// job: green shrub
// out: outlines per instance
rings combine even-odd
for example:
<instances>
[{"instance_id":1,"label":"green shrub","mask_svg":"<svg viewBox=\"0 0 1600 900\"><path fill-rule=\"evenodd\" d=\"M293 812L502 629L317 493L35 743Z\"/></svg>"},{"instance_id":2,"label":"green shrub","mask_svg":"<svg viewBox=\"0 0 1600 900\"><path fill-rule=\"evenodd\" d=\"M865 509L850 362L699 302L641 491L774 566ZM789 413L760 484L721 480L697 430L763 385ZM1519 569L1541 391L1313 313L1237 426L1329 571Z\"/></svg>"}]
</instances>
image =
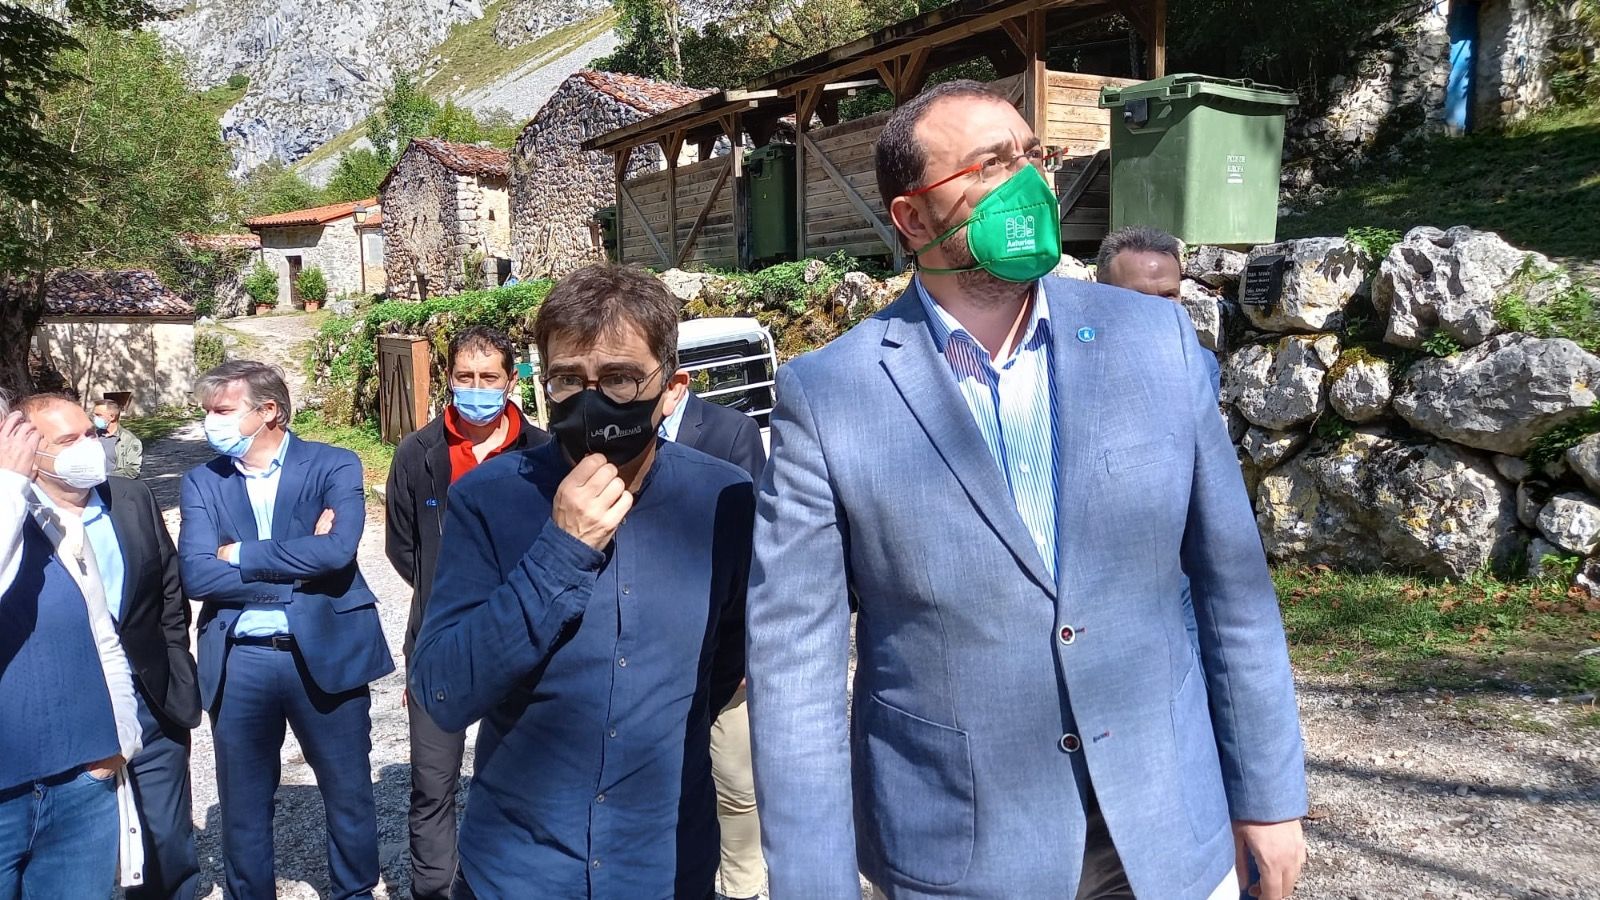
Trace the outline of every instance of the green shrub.
<instances>
[{"instance_id":1,"label":"green shrub","mask_svg":"<svg viewBox=\"0 0 1600 900\"><path fill-rule=\"evenodd\" d=\"M202 374L209 371L224 362L226 358L225 346L222 338L218 335L206 332L197 332L194 337L193 350L194 360L197 372Z\"/></svg>"},{"instance_id":2,"label":"green shrub","mask_svg":"<svg viewBox=\"0 0 1600 900\"><path fill-rule=\"evenodd\" d=\"M1422 349L1429 354L1436 357L1447 357L1459 352L1462 348L1459 342L1443 331L1436 331L1422 342Z\"/></svg>"},{"instance_id":3,"label":"green shrub","mask_svg":"<svg viewBox=\"0 0 1600 900\"><path fill-rule=\"evenodd\" d=\"M303 270L296 281L296 288L301 298L306 301L321 302L327 298L327 285L325 277L320 267L313 266Z\"/></svg>"},{"instance_id":4,"label":"green shrub","mask_svg":"<svg viewBox=\"0 0 1600 900\"><path fill-rule=\"evenodd\" d=\"M1530 450L1524 455L1524 459L1534 466L1542 467L1563 457L1566 451L1600 429L1600 402L1574 420L1553 428L1536 438Z\"/></svg>"},{"instance_id":5,"label":"green shrub","mask_svg":"<svg viewBox=\"0 0 1600 900\"><path fill-rule=\"evenodd\" d=\"M1393 246L1401 241L1402 235L1398 230L1375 227L1358 227L1348 229L1344 238L1350 243L1368 251L1376 264L1386 258Z\"/></svg>"},{"instance_id":6,"label":"green shrub","mask_svg":"<svg viewBox=\"0 0 1600 900\"><path fill-rule=\"evenodd\" d=\"M236 73L229 76L226 82L228 89L235 91L241 91L248 87L250 79L244 74Z\"/></svg>"},{"instance_id":7,"label":"green shrub","mask_svg":"<svg viewBox=\"0 0 1600 900\"><path fill-rule=\"evenodd\" d=\"M256 305L275 305L278 295L278 274L259 259L243 282L244 289Z\"/></svg>"},{"instance_id":8,"label":"green shrub","mask_svg":"<svg viewBox=\"0 0 1600 900\"><path fill-rule=\"evenodd\" d=\"M1565 277L1562 272L1533 273L1530 262L1525 262L1508 291L1496 305L1494 312L1497 322L1509 331L1522 332L1545 338L1567 338L1592 353L1600 352L1600 307L1592 291L1582 284L1574 283L1536 305L1528 300L1531 288Z\"/></svg>"}]
</instances>

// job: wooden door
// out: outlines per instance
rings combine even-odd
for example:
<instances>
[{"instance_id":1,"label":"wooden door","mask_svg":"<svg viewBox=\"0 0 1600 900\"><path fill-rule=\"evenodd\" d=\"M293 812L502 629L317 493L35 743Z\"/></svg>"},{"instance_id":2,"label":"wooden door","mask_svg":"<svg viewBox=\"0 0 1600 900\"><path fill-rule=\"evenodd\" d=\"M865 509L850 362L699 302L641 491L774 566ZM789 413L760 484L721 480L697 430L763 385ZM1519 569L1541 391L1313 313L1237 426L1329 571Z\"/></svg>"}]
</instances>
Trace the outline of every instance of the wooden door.
<instances>
[{"instance_id":1,"label":"wooden door","mask_svg":"<svg viewBox=\"0 0 1600 900\"><path fill-rule=\"evenodd\" d=\"M288 265L290 306L297 309L301 304L298 284L298 280L302 271L303 261L301 256L287 256L286 260Z\"/></svg>"},{"instance_id":2,"label":"wooden door","mask_svg":"<svg viewBox=\"0 0 1600 900\"><path fill-rule=\"evenodd\" d=\"M383 440L396 445L407 435L421 427L428 420L429 398L429 345L426 338L407 335L385 335L378 338L380 427Z\"/></svg>"}]
</instances>

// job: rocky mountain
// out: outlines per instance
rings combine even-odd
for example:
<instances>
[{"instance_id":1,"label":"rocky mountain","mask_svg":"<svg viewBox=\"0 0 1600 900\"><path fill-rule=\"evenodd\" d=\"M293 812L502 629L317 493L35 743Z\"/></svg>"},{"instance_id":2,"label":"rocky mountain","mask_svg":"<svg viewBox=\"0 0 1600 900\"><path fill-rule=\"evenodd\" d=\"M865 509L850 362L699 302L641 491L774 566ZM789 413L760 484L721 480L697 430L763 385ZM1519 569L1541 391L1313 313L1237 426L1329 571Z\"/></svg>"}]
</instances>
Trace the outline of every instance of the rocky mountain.
<instances>
[{"instance_id":1,"label":"rocky mountain","mask_svg":"<svg viewBox=\"0 0 1600 900\"><path fill-rule=\"evenodd\" d=\"M187 59L196 88L215 87L238 75L250 79L244 95L221 119L223 136L234 152L236 176L271 160L294 163L360 124L371 114L398 73L419 72L426 78L450 64L449 50L468 57L480 80L470 84L453 80L429 89L438 99L458 99L477 109L501 108L531 116L553 85L580 66L614 47L614 38L599 18L609 13L609 0L165 0L172 17L150 27ZM579 42L529 56L529 45L556 31L587 22L597 23ZM474 33L445 43L457 25L469 25ZM547 63L564 71L540 72Z\"/></svg>"}]
</instances>

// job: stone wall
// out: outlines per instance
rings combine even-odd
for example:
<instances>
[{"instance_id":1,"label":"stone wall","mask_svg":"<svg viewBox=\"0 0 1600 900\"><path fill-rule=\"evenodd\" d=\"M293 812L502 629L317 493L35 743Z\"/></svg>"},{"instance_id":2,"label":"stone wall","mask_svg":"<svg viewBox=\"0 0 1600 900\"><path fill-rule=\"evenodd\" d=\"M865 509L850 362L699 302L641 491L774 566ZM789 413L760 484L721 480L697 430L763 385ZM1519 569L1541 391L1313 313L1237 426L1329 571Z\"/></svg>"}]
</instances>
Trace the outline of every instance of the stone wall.
<instances>
[{"instance_id":1,"label":"stone wall","mask_svg":"<svg viewBox=\"0 0 1600 900\"><path fill-rule=\"evenodd\" d=\"M144 416L166 406L187 406L193 403L192 391L196 377L193 347L195 328L192 319L153 317L94 317L46 317L35 333L36 351L53 365L79 397L97 398L113 392L126 391L133 393L127 413Z\"/></svg>"},{"instance_id":2,"label":"stone wall","mask_svg":"<svg viewBox=\"0 0 1600 900\"><path fill-rule=\"evenodd\" d=\"M524 129L511 154L511 186L513 213L511 237L519 277L559 276L603 256L594 241L591 225L596 210L616 203L613 163L609 153L580 151L582 142L644 118L642 112L591 86L584 78L574 76L566 81ZM630 178L664 167L661 150L653 146L636 151L627 174Z\"/></svg>"},{"instance_id":3,"label":"stone wall","mask_svg":"<svg viewBox=\"0 0 1600 900\"><path fill-rule=\"evenodd\" d=\"M425 152L412 148L402 155L382 191L380 200L383 209L384 259L387 286L390 298L414 300L464 290L466 285L458 247L460 236L456 202L461 192L457 177Z\"/></svg>"},{"instance_id":4,"label":"stone wall","mask_svg":"<svg viewBox=\"0 0 1600 900\"><path fill-rule=\"evenodd\" d=\"M314 266L323 270L330 297L343 293L358 293L361 289L360 249L352 219L347 217L320 226L261 228L262 259L279 274L278 309L290 308L291 292L288 257L300 256L302 272Z\"/></svg>"},{"instance_id":5,"label":"stone wall","mask_svg":"<svg viewBox=\"0 0 1600 900\"><path fill-rule=\"evenodd\" d=\"M1553 43L1565 13L1546 0L1490 0L1480 4L1480 41L1476 56L1474 117L1479 126L1490 127L1519 118L1528 112L1550 102L1551 94L1548 68L1553 58Z\"/></svg>"}]
</instances>

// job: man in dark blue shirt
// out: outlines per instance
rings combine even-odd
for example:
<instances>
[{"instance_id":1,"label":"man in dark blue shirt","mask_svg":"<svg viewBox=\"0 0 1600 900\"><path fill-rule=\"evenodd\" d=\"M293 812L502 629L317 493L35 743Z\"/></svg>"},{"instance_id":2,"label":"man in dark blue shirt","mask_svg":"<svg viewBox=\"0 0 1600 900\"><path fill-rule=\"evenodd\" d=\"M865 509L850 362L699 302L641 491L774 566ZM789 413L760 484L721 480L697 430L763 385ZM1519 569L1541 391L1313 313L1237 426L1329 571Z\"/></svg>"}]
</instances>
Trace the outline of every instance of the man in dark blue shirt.
<instances>
[{"instance_id":1,"label":"man in dark blue shirt","mask_svg":"<svg viewBox=\"0 0 1600 900\"><path fill-rule=\"evenodd\" d=\"M410 663L412 693L441 728L456 731L481 718L474 777L460 840L456 898L552 897L639 900L710 897L720 852L708 739L713 715L731 699L743 675L743 619L754 511L750 476L730 464L656 437L658 425L684 397L688 378L676 372L676 304L657 279L638 270L596 264L558 283L542 306L535 326L555 440L531 451L501 455L474 469L451 488L433 594Z\"/></svg>"}]
</instances>

